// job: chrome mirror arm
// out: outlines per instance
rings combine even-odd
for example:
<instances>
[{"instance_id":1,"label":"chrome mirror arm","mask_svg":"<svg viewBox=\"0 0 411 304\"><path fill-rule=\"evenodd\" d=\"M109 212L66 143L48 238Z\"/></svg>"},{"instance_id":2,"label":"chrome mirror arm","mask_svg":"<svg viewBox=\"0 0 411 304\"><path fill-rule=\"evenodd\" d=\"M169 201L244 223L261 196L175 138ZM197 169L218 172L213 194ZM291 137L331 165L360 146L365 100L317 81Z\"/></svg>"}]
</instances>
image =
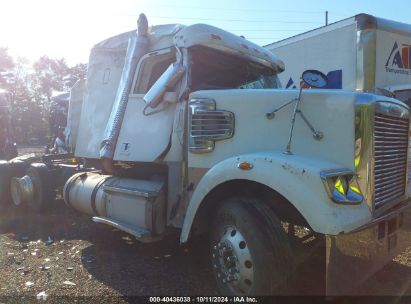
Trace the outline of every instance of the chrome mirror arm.
<instances>
[{"instance_id":1,"label":"chrome mirror arm","mask_svg":"<svg viewBox=\"0 0 411 304\"><path fill-rule=\"evenodd\" d=\"M279 111L283 108L287 106L296 101L300 100L302 91L302 88L300 88L299 94L297 98L292 99L291 101L287 102L279 107L275 109L271 112L266 113L266 118L270 120L274 118L275 117L275 113Z\"/></svg>"},{"instance_id":2,"label":"chrome mirror arm","mask_svg":"<svg viewBox=\"0 0 411 304\"><path fill-rule=\"evenodd\" d=\"M291 148L292 139L295 122L296 115L299 114L305 123L311 131L314 139L317 140L321 140L324 136L323 132L320 131L315 129L314 128L303 113L299 108L301 101L302 92L303 88L301 86L298 96L290 101L282 105L271 112L266 113L266 118L270 120L274 118L275 117L275 113L294 102L296 102L292 116L289 135L289 139L284 154L292 155Z\"/></svg>"}]
</instances>

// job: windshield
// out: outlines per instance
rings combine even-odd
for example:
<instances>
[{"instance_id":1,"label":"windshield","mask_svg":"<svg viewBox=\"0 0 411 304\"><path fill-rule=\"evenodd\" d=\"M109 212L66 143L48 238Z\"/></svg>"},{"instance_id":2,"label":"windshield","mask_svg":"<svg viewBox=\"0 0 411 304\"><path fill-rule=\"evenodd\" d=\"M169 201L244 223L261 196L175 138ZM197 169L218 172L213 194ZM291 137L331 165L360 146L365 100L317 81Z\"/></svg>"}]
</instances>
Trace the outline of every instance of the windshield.
<instances>
[{"instance_id":1,"label":"windshield","mask_svg":"<svg viewBox=\"0 0 411 304\"><path fill-rule=\"evenodd\" d=\"M404 102L405 103L409 106L411 106L411 90L398 90L400 91L395 91L395 98L399 100Z\"/></svg>"},{"instance_id":2,"label":"windshield","mask_svg":"<svg viewBox=\"0 0 411 304\"><path fill-rule=\"evenodd\" d=\"M217 89L266 89L281 88L278 77L274 71L249 60L223 52L203 47L195 47L190 50L190 87L191 91Z\"/></svg>"},{"instance_id":3,"label":"windshield","mask_svg":"<svg viewBox=\"0 0 411 304\"><path fill-rule=\"evenodd\" d=\"M281 84L279 78L275 75L268 76L266 75L261 75L259 78L253 81L240 86L241 89L264 89L277 88L281 88Z\"/></svg>"}]
</instances>

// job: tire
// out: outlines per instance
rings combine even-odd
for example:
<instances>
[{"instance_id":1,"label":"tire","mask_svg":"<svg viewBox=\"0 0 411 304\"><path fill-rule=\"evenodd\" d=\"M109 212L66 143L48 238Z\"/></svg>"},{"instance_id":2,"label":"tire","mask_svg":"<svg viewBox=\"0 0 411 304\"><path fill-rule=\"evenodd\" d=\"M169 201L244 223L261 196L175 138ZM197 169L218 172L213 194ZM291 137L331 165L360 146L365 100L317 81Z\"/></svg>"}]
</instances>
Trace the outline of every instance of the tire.
<instances>
[{"instance_id":1,"label":"tire","mask_svg":"<svg viewBox=\"0 0 411 304\"><path fill-rule=\"evenodd\" d=\"M3 208L9 205L11 201L10 185L11 175L11 165L9 162L5 161L0 161L0 207Z\"/></svg>"},{"instance_id":2,"label":"tire","mask_svg":"<svg viewBox=\"0 0 411 304\"><path fill-rule=\"evenodd\" d=\"M52 181L50 177L50 173L46 165L42 163L33 163L28 169L26 173L30 178L33 184L33 197L28 202L29 208L35 211L40 211L45 210L47 206L49 206L53 199L53 187Z\"/></svg>"},{"instance_id":3,"label":"tire","mask_svg":"<svg viewBox=\"0 0 411 304\"><path fill-rule=\"evenodd\" d=\"M25 173L28 168L29 168L30 164L25 161L18 159L13 159L9 161L10 165L11 163L12 177L20 177L24 176Z\"/></svg>"},{"instance_id":4,"label":"tire","mask_svg":"<svg viewBox=\"0 0 411 304\"><path fill-rule=\"evenodd\" d=\"M0 161L0 207L6 207L10 205L12 201L10 187L11 177L19 177L23 176L28 166L26 162L20 160L16 160L11 162L5 161Z\"/></svg>"},{"instance_id":5,"label":"tire","mask_svg":"<svg viewBox=\"0 0 411 304\"><path fill-rule=\"evenodd\" d=\"M221 294L231 296L262 295L280 295L287 294L287 283L294 272L293 255L289 241L280 221L269 207L259 200L247 198L231 198L223 202L213 218L210 235L212 269Z\"/></svg>"}]
</instances>

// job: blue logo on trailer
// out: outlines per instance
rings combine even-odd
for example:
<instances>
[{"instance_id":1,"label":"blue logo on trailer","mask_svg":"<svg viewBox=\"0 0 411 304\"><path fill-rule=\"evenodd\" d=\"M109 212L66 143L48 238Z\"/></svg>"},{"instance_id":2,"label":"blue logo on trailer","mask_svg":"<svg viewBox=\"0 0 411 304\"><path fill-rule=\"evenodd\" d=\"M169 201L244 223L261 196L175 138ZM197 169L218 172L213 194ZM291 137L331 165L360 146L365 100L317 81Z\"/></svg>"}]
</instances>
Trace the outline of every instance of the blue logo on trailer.
<instances>
[{"instance_id":1,"label":"blue logo on trailer","mask_svg":"<svg viewBox=\"0 0 411 304\"><path fill-rule=\"evenodd\" d=\"M398 74L410 74L411 64L411 45L407 44L399 44L395 42L385 65L386 71Z\"/></svg>"},{"instance_id":2,"label":"blue logo on trailer","mask_svg":"<svg viewBox=\"0 0 411 304\"><path fill-rule=\"evenodd\" d=\"M297 88L294 82L291 77L290 78L286 86L286 89L295 89Z\"/></svg>"},{"instance_id":3,"label":"blue logo on trailer","mask_svg":"<svg viewBox=\"0 0 411 304\"><path fill-rule=\"evenodd\" d=\"M331 71L327 73L328 83L325 89L342 89L342 70L340 69L338 70ZM290 78L287 83L286 88L287 89L296 89L297 87L295 83L291 77ZM300 82L300 86L301 88L301 84Z\"/></svg>"}]
</instances>

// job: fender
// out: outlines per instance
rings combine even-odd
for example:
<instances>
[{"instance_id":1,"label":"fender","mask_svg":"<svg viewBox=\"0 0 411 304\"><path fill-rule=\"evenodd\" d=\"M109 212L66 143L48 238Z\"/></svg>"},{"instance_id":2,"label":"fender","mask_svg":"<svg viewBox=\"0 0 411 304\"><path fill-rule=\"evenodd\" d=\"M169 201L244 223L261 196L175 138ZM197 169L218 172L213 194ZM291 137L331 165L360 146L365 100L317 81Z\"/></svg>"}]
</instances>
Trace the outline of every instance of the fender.
<instances>
[{"instance_id":1,"label":"fender","mask_svg":"<svg viewBox=\"0 0 411 304\"><path fill-rule=\"evenodd\" d=\"M207 194L220 184L230 181L240 179L254 181L269 187L283 196L301 213L313 230L319 233L330 235L336 235L348 232L357 228L371 220L372 214L365 202L355 206L339 205L331 201L327 194L320 177L320 171L331 169L342 169L341 165L327 161L299 155L287 155L281 152L273 152L269 151L242 155L227 159L213 166L202 178L196 188L188 205L180 238L182 243L187 241L197 211ZM242 170L238 168L238 164L245 161L252 163L252 170Z\"/></svg>"}]
</instances>

